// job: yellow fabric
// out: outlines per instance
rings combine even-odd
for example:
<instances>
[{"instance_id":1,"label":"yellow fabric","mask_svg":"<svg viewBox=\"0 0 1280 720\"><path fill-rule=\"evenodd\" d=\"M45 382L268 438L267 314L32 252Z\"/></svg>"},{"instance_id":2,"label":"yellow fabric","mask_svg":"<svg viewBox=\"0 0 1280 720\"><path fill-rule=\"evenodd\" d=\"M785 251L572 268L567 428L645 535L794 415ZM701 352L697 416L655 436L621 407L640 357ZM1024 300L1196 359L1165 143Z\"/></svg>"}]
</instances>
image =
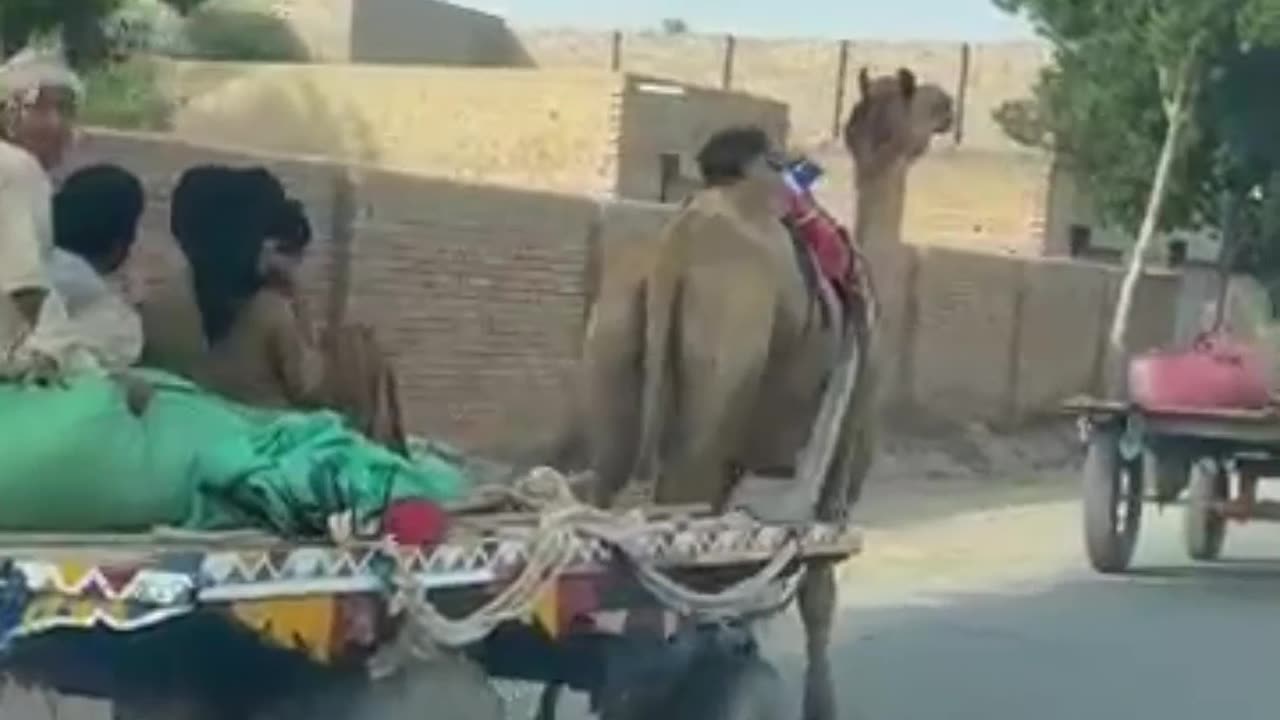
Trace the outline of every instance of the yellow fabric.
<instances>
[{"instance_id":1,"label":"yellow fabric","mask_svg":"<svg viewBox=\"0 0 1280 720\"><path fill-rule=\"evenodd\" d=\"M304 652L315 662L327 663L331 660L336 613L336 601L332 596L293 598L241 602L233 604L231 610L234 617L248 627L256 631L265 639L281 647Z\"/></svg>"},{"instance_id":2,"label":"yellow fabric","mask_svg":"<svg viewBox=\"0 0 1280 720\"><path fill-rule=\"evenodd\" d=\"M547 633L553 639L557 638L560 632L559 621L558 582L549 582L543 588L534 606L534 619Z\"/></svg>"}]
</instances>

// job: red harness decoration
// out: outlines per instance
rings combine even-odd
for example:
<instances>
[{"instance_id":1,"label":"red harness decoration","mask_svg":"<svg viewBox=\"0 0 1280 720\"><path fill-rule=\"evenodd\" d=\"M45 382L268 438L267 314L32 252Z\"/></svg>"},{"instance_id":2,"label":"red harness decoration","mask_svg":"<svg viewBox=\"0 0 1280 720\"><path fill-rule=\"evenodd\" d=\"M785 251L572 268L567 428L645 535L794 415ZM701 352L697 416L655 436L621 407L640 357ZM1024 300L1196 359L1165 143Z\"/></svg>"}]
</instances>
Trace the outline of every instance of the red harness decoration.
<instances>
[{"instance_id":1,"label":"red harness decoration","mask_svg":"<svg viewBox=\"0 0 1280 720\"><path fill-rule=\"evenodd\" d=\"M796 236L801 239L810 250L815 260L819 274L833 286L845 303L861 296L864 290L860 278L863 271L858 262L858 255L847 230L818 203L811 193L805 191L791 192L786 219Z\"/></svg>"}]
</instances>

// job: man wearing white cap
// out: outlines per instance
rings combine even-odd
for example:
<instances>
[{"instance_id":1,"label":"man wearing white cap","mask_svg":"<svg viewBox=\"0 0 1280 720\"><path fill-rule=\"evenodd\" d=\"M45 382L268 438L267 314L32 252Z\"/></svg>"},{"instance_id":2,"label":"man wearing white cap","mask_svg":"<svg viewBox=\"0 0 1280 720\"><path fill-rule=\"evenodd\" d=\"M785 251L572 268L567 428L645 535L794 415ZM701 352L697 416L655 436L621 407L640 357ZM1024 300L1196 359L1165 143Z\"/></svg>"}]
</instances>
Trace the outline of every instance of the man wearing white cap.
<instances>
[{"instance_id":1,"label":"man wearing white cap","mask_svg":"<svg viewBox=\"0 0 1280 720\"><path fill-rule=\"evenodd\" d=\"M58 353L46 343L32 341L34 332L44 316L56 324L66 313L57 295L51 292L46 263L53 247L51 219L51 184L47 172L60 164L72 140L75 115L84 91L80 80L63 60L60 52L27 49L12 57L0 69L0 373L18 371L46 378L58 369Z\"/></svg>"}]
</instances>

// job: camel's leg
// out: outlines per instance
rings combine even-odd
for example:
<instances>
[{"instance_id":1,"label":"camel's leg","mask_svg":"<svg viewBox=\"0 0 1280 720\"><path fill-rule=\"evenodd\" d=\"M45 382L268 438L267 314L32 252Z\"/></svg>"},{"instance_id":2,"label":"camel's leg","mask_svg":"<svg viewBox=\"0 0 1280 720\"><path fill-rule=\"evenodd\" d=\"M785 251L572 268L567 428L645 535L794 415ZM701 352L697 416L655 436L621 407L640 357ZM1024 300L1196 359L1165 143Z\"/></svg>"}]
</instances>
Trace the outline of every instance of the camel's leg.
<instances>
[{"instance_id":1,"label":"camel's leg","mask_svg":"<svg viewBox=\"0 0 1280 720\"><path fill-rule=\"evenodd\" d=\"M589 449L591 466L596 474L596 502L603 506L609 505L628 480L634 459L639 428L640 369L643 326L643 305L638 291L624 296L602 296L593 309L586 329L580 379L583 394L580 418Z\"/></svg>"},{"instance_id":2,"label":"camel's leg","mask_svg":"<svg viewBox=\"0 0 1280 720\"><path fill-rule=\"evenodd\" d=\"M818 520L840 522L846 518L849 508L857 501L873 461L877 437L878 389L878 359L871 334L861 329L859 336L862 363L849 407L844 418L838 446L825 480L817 511ZM835 563L824 561L810 565L799 589L799 608L806 635L806 672L803 720L836 720L837 712L829 655L836 603Z\"/></svg>"},{"instance_id":3,"label":"camel's leg","mask_svg":"<svg viewBox=\"0 0 1280 720\"><path fill-rule=\"evenodd\" d=\"M831 562L821 561L812 564L807 568L798 593L798 607L806 635L806 670L803 703L803 720L837 720L837 709L829 656L836 605L835 565Z\"/></svg>"}]
</instances>

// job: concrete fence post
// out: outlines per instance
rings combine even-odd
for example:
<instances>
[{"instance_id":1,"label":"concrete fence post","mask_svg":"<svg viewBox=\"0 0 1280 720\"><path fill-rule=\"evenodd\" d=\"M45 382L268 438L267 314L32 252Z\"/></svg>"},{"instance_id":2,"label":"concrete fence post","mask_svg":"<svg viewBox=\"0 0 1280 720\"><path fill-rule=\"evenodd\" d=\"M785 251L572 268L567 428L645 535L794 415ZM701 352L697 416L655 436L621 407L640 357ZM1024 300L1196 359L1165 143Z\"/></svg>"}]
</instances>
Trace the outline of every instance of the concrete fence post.
<instances>
[{"instance_id":1,"label":"concrete fence post","mask_svg":"<svg viewBox=\"0 0 1280 720\"><path fill-rule=\"evenodd\" d=\"M730 90L733 85L734 67L737 44L735 35L727 34L724 40L721 80L721 88L724 90Z\"/></svg>"},{"instance_id":2,"label":"concrete fence post","mask_svg":"<svg viewBox=\"0 0 1280 720\"><path fill-rule=\"evenodd\" d=\"M619 30L614 30L611 35L610 56L610 65L609 70L616 73L620 71L622 67L623 39L623 33Z\"/></svg>"},{"instance_id":3,"label":"concrete fence post","mask_svg":"<svg viewBox=\"0 0 1280 720\"><path fill-rule=\"evenodd\" d=\"M963 143L968 95L968 87L971 80L972 47L971 43L962 43L960 54L960 62L956 86L953 131L953 139L956 145Z\"/></svg>"},{"instance_id":4,"label":"concrete fence post","mask_svg":"<svg viewBox=\"0 0 1280 720\"><path fill-rule=\"evenodd\" d=\"M846 112L846 89L849 70L850 44L849 40L841 40L838 45L839 52L835 83L835 115L833 122L831 138L838 140L843 136L844 119Z\"/></svg>"}]
</instances>

